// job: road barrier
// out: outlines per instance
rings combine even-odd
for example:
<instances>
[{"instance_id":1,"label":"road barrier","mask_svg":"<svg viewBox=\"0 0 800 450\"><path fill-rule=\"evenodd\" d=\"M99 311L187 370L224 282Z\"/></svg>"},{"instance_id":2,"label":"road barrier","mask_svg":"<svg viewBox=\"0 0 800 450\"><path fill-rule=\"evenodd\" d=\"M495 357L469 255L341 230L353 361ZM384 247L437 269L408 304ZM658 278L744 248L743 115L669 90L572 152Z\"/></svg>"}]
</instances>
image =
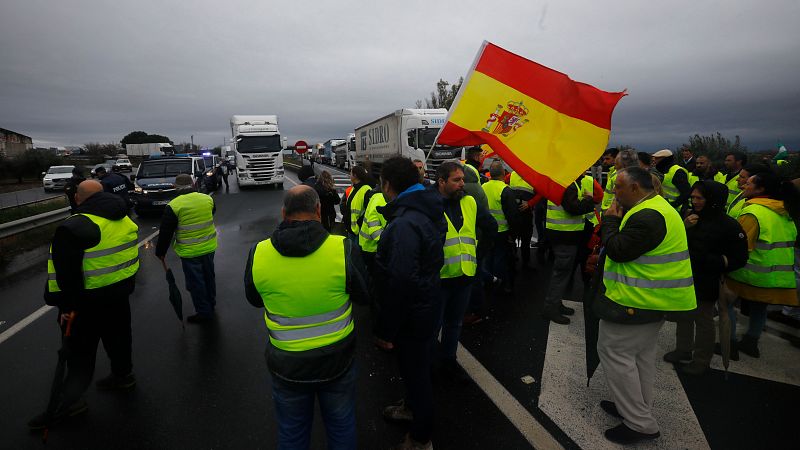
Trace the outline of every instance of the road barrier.
<instances>
[{"instance_id":1,"label":"road barrier","mask_svg":"<svg viewBox=\"0 0 800 450\"><path fill-rule=\"evenodd\" d=\"M67 207L59 209L5 223L0 225L0 239L15 235L21 233L65 219L70 215L70 208Z\"/></svg>"}]
</instances>

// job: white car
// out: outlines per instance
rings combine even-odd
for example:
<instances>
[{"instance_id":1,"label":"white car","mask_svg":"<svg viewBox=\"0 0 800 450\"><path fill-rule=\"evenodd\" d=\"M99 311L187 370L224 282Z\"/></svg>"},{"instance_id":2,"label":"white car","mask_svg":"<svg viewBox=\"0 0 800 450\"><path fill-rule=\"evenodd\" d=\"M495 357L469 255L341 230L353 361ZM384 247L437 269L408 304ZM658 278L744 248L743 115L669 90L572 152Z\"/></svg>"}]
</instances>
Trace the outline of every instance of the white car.
<instances>
[{"instance_id":1,"label":"white car","mask_svg":"<svg viewBox=\"0 0 800 450\"><path fill-rule=\"evenodd\" d=\"M45 193L49 191L63 190L67 181L72 177L72 170L76 167L72 165L66 165L64 166L51 166L47 172L43 173L44 177L42 182Z\"/></svg>"},{"instance_id":2,"label":"white car","mask_svg":"<svg viewBox=\"0 0 800 450\"><path fill-rule=\"evenodd\" d=\"M114 165L118 167L119 167L120 171L125 172L132 172L132 165L128 158L124 158L126 159L118 159L112 164Z\"/></svg>"}]
</instances>

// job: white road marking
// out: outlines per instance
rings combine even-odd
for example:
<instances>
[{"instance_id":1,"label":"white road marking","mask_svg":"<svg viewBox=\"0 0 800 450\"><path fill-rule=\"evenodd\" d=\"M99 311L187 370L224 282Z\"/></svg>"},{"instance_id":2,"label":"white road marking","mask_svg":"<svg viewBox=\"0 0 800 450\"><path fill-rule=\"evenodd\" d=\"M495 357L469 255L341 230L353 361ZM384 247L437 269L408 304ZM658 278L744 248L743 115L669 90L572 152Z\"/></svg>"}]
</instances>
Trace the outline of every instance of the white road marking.
<instances>
[{"instance_id":1,"label":"white road marking","mask_svg":"<svg viewBox=\"0 0 800 450\"><path fill-rule=\"evenodd\" d=\"M8 339L54 308L54 306L45 305L33 313L16 323L0 335L0 344L1 344ZM137 248L144 246L158 235L160 231L157 230L145 238L137 244Z\"/></svg>"},{"instance_id":2,"label":"white road marking","mask_svg":"<svg viewBox=\"0 0 800 450\"><path fill-rule=\"evenodd\" d=\"M535 449L563 449L561 445L519 402L516 398L505 389L478 360L459 343L457 351L457 359L464 370L527 440Z\"/></svg>"},{"instance_id":3,"label":"white road marking","mask_svg":"<svg viewBox=\"0 0 800 450\"><path fill-rule=\"evenodd\" d=\"M7 330L0 335L0 344L14 335L26 327L31 323L55 307L46 305L23 319L19 322L15 324Z\"/></svg>"},{"instance_id":4,"label":"white road marking","mask_svg":"<svg viewBox=\"0 0 800 450\"><path fill-rule=\"evenodd\" d=\"M602 366L598 367L587 388L586 378L584 324L582 303L564 300L564 304L577 310L569 325L550 325L538 407L562 430L582 448L601 449L617 449L621 447L606 440L603 434L604 430L618 425L620 421L605 413L599 406L600 400L613 400L608 390ZM656 360L656 376L654 390L654 414L659 424L661 437L641 447L656 449L708 449L709 445L676 372L672 366L662 360L663 354L673 349L675 344L675 324L667 322L660 332Z\"/></svg>"}]
</instances>

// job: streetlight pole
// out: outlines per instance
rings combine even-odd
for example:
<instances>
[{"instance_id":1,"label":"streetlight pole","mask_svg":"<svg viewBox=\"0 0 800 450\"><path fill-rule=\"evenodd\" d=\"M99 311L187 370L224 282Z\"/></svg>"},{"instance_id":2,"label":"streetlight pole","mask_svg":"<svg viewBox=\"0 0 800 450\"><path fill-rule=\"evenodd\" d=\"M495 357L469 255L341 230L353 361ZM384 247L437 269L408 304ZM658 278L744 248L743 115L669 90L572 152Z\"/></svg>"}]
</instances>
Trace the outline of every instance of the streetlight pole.
<instances>
[{"instance_id":1,"label":"streetlight pole","mask_svg":"<svg viewBox=\"0 0 800 450\"><path fill-rule=\"evenodd\" d=\"M194 151L193 136L192 134L190 138L191 140L191 148L190 153L193 153Z\"/></svg>"}]
</instances>

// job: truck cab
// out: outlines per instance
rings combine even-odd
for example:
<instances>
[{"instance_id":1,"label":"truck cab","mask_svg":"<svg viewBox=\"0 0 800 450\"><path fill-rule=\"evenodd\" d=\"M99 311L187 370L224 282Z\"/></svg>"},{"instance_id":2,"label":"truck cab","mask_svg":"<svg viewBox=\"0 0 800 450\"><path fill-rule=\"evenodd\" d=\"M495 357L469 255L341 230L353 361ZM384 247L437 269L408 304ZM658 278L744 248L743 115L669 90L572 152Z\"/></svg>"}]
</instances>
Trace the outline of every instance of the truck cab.
<instances>
[{"instance_id":1,"label":"truck cab","mask_svg":"<svg viewBox=\"0 0 800 450\"><path fill-rule=\"evenodd\" d=\"M278 130L278 119L275 115L255 116L236 115L231 118L231 127L237 179L240 186L259 185L272 185L282 190L284 181L283 146L282 138Z\"/></svg>"}]
</instances>

